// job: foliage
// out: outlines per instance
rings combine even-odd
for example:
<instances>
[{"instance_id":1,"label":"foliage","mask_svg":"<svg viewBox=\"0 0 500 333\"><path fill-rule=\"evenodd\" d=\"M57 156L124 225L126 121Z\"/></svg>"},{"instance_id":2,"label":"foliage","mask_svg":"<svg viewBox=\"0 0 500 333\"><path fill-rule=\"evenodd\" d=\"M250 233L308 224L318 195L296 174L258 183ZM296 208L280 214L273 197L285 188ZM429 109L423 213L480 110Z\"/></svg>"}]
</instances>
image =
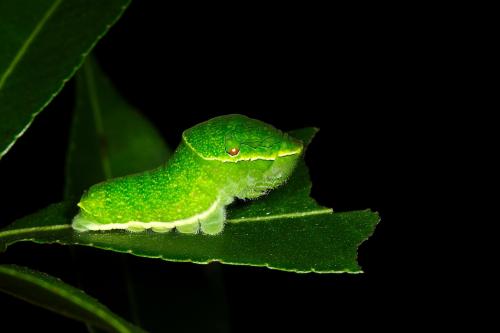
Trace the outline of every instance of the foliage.
<instances>
[{"instance_id":1,"label":"foliage","mask_svg":"<svg viewBox=\"0 0 500 333\"><path fill-rule=\"evenodd\" d=\"M171 261L178 261L205 264L216 261L226 264L258 266L293 272L342 273L362 273L356 259L358 246L372 234L379 220L378 214L369 210L335 213L329 208L320 206L310 197L311 185L307 168L303 159L287 184L258 200L237 203L229 208L227 225L223 233L217 236L186 235L173 232L162 234L150 232L132 233L121 231L76 233L71 228L71 221L76 212L75 202L84 190L93 184L105 179L149 169L165 162L171 153L155 127L122 99L89 56L82 69L78 71L76 105L71 131L66 169L65 200L20 219L0 231L0 252L6 251L8 246L17 242L29 241L42 244L53 243L88 246L100 249ZM4 46L0 59L0 158L7 153L17 140L28 128L37 114L48 104L77 70L93 47L119 17L128 4L128 0L96 1L43 0L20 3L12 0L0 1L0 44ZM0 290L61 314L109 331L134 332L141 330L114 314L107 308L77 289L43 273L13 265L0 265ZM309 145L317 130L312 127L289 132Z\"/></svg>"}]
</instances>

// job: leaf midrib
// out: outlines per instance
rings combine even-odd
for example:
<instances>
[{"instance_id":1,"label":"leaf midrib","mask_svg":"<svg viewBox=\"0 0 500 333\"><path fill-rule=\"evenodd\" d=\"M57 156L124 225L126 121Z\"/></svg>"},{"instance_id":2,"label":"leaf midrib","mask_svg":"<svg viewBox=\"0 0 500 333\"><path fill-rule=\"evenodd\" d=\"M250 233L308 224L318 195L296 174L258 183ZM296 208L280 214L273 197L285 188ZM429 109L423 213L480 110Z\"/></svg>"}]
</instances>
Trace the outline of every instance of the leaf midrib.
<instances>
[{"instance_id":1,"label":"leaf midrib","mask_svg":"<svg viewBox=\"0 0 500 333\"><path fill-rule=\"evenodd\" d=\"M53 14L62 2L62 0L56 0L42 17L31 33L20 48L3 74L0 79L0 90L2 90L7 80L25 54L27 50Z\"/></svg>"},{"instance_id":2,"label":"leaf midrib","mask_svg":"<svg viewBox=\"0 0 500 333\"><path fill-rule=\"evenodd\" d=\"M301 212L278 214L266 216L260 216L243 218L229 219L226 221L230 223L251 222L268 221L272 220L288 218L290 219L304 217L319 215L325 215L333 213L332 209L325 208L325 209L309 211L305 212ZM59 230L70 229L72 224L59 224L61 225L56 225L35 227L23 228L0 231L0 238L26 233L35 232L55 231Z\"/></svg>"},{"instance_id":3,"label":"leaf midrib","mask_svg":"<svg viewBox=\"0 0 500 333\"><path fill-rule=\"evenodd\" d=\"M80 298L74 296L71 292L67 292L64 288L55 288L50 283L21 272L17 270L13 270L6 266L0 267L0 272L25 281L55 294L78 306L95 315L109 324L119 332L123 332L126 333L131 331L116 318L107 314L106 311L101 308L96 308L96 306Z\"/></svg>"},{"instance_id":4,"label":"leaf midrib","mask_svg":"<svg viewBox=\"0 0 500 333\"><path fill-rule=\"evenodd\" d=\"M62 224L60 225L42 226L23 228L6 230L4 231L0 231L0 238L18 234L34 232L49 231L53 231L60 230L68 228L71 228L71 224Z\"/></svg>"},{"instance_id":5,"label":"leaf midrib","mask_svg":"<svg viewBox=\"0 0 500 333\"><path fill-rule=\"evenodd\" d=\"M84 74L85 74L86 87L88 91L91 106L94 117L96 134L99 141L98 143L102 169L105 179L112 179L112 173L111 164L106 147L104 146L105 134L104 126L102 118L102 113L97 92L93 71L88 62L83 65Z\"/></svg>"},{"instance_id":6,"label":"leaf midrib","mask_svg":"<svg viewBox=\"0 0 500 333\"><path fill-rule=\"evenodd\" d=\"M297 218L311 216L329 214L333 213L333 210L330 208L323 208L325 209L311 210L313 211L298 212L278 214L262 216L259 216L243 218L227 219L226 221L231 223L248 222L268 221L271 220L289 218Z\"/></svg>"}]
</instances>

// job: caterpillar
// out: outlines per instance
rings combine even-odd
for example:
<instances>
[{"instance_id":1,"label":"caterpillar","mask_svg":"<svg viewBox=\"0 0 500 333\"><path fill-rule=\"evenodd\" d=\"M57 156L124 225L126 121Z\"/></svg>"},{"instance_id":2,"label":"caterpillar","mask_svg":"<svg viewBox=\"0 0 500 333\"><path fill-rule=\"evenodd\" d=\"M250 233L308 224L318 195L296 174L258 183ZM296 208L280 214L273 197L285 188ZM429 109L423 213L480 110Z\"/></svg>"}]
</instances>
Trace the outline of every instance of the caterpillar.
<instances>
[{"instance_id":1,"label":"caterpillar","mask_svg":"<svg viewBox=\"0 0 500 333\"><path fill-rule=\"evenodd\" d=\"M72 227L77 231L124 229L136 232L148 229L160 233L171 231L175 228L180 233L195 234L199 232L210 235L216 235L223 231L226 214L226 207L236 199L255 199L284 183L293 171L303 151L303 142L261 121L237 114L216 117L183 131L181 142L168 162L153 170L113 179L91 186L83 195L78 204L80 211L73 219Z\"/></svg>"}]
</instances>

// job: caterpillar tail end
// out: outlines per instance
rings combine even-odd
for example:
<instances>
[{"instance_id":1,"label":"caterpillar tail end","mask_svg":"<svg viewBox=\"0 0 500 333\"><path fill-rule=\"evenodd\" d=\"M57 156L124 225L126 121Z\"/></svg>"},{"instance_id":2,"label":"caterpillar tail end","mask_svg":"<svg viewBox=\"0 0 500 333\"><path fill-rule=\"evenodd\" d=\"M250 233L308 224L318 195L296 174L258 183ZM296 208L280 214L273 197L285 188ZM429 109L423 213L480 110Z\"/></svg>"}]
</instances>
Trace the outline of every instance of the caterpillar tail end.
<instances>
[{"instance_id":1,"label":"caterpillar tail end","mask_svg":"<svg viewBox=\"0 0 500 333\"><path fill-rule=\"evenodd\" d=\"M82 232L89 231L89 225L90 225L94 222L84 218L81 213L78 213L73 219L72 223L72 227L75 231Z\"/></svg>"}]
</instances>

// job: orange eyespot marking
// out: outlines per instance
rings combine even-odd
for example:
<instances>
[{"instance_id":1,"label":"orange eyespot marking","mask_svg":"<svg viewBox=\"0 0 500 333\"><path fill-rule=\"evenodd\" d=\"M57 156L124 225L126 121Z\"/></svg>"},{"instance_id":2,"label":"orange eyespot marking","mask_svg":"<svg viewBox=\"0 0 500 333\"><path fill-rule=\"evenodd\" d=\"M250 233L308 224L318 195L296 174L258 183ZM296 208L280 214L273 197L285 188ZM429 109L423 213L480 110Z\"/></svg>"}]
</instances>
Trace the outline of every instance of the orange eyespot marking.
<instances>
[{"instance_id":1,"label":"orange eyespot marking","mask_svg":"<svg viewBox=\"0 0 500 333\"><path fill-rule=\"evenodd\" d=\"M234 156L238 155L240 151L239 148L238 148L235 147L231 148L227 151L229 155Z\"/></svg>"}]
</instances>

